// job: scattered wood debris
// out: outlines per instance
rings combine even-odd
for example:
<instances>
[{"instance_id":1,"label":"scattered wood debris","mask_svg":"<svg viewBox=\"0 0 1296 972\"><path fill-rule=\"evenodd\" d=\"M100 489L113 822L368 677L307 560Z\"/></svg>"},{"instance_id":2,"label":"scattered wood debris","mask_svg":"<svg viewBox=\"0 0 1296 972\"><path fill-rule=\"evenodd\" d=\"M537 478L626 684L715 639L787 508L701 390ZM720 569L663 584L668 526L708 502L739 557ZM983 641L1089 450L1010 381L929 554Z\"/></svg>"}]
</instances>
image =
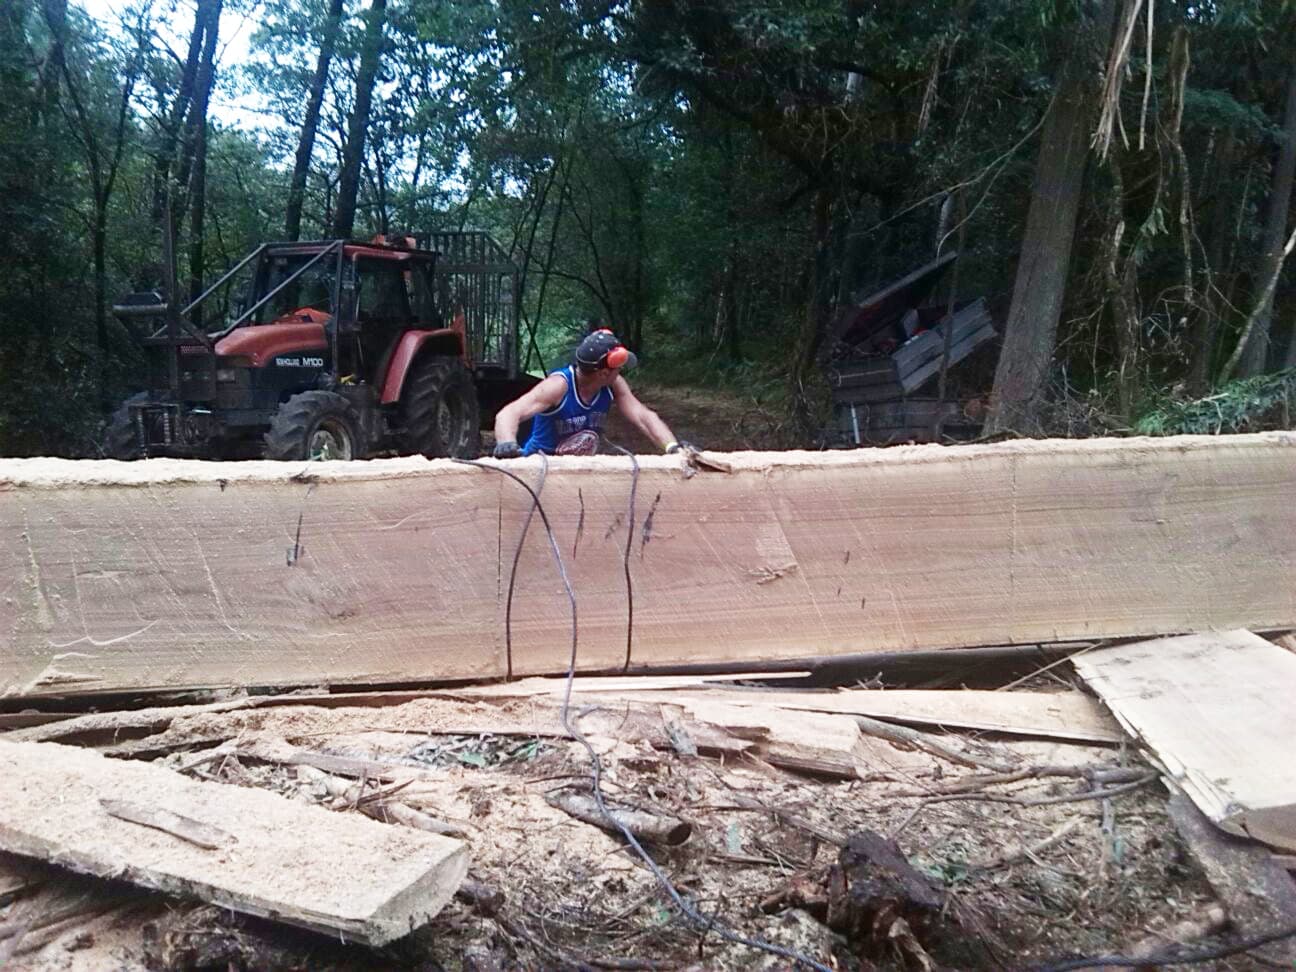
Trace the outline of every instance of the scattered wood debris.
<instances>
[{"instance_id":1,"label":"scattered wood debris","mask_svg":"<svg viewBox=\"0 0 1296 972\"><path fill-rule=\"evenodd\" d=\"M118 863L138 839L202 860L246 852L244 794L314 815L310 827L276 825L282 879L322 892L307 876L323 866L333 887L357 866L370 881L385 882L374 862L328 835L349 822L396 841L458 839L469 847L471 875L423 929L359 945L281 926L290 909L269 920L205 904L192 886L154 882L178 899L0 857L0 949L17 969L87 972L105 967L311 969L518 968L788 968L720 935L721 927L835 968L984 969L1028 967L1073 956L1155 954L1168 937L1208 944L1271 929L1279 914L1243 907L1206 858L1184 854L1157 770L1138 759L1108 716L1050 658L1042 675L1007 692L771 689L691 677L578 678L570 714L600 756L604 799L617 818L643 841L683 898L715 923L704 931L684 920L595 804L587 754L561 728L562 683L548 678L432 691L291 696L98 714L17 729L0 736L0 753L27 748L95 761L119 781L143 771L223 795L203 805L158 799L132 785L72 803L60 819L92 814L102 838L111 833ZM44 821L46 803L31 795L0 812L0 835L28 817ZM54 843L82 838L60 829L43 853L55 858ZM306 925L337 928L312 910ZM1289 884L1280 863L1255 850Z\"/></svg>"}]
</instances>

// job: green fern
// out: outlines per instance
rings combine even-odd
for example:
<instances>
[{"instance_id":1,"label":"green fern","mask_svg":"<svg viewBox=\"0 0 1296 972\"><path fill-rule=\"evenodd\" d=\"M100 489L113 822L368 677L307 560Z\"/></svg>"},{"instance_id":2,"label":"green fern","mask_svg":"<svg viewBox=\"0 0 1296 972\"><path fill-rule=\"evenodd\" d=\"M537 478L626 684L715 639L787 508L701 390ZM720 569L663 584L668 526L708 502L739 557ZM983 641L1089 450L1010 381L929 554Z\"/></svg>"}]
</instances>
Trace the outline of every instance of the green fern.
<instances>
[{"instance_id":1,"label":"green fern","mask_svg":"<svg viewBox=\"0 0 1296 972\"><path fill-rule=\"evenodd\" d=\"M1167 400L1160 403L1136 422L1134 428L1137 433L1145 435L1218 434L1257 431L1291 426L1292 415L1296 412L1296 368L1288 371L1232 381L1210 396L1190 401Z\"/></svg>"}]
</instances>

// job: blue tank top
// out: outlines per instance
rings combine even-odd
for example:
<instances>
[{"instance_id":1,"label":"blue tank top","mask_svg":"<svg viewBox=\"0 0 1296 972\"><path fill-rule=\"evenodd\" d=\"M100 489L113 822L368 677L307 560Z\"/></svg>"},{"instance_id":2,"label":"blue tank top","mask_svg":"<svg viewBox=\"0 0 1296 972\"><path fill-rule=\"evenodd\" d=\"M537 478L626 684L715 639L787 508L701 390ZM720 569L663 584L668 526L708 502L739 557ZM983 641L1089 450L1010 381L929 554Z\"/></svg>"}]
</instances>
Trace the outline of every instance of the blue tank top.
<instances>
[{"instance_id":1,"label":"blue tank top","mask_svg":"<svg viewBox=\"0 0 1296 972\"><path fill-rule=\"evenodd\" d=\"M571 365L550 373L562 376L567 386L564 396L556 408L538 414L534 417L531 434L522 450L522 455L531 455L540 452L552 454L563 440L575 433L585 430L601 433L606 416L615 398L609 386L601 388L590 403L583 402L578 393L573 369Z\"/></svg>"}]
</instances>

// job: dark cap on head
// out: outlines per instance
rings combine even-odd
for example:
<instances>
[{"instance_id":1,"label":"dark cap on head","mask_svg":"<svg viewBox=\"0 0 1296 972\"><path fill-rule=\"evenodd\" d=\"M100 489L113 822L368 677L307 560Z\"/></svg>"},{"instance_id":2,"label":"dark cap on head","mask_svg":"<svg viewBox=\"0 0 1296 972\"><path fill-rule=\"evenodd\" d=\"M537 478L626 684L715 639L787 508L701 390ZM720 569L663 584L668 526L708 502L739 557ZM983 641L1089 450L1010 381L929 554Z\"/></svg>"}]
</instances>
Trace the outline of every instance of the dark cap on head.
<instances>
[{"instance_id":1,"label":"dark cap on head","mask_svg":"<svg viewBox=\"0 0 1296 972\"><path fill-rule=\"evenodd\" d=\"M593 370L605 367L622 368L633 368L637 363L637 356L622 345L614 333L606 329L601 329L586 336L577 347L574 356L575 362L584 369Z\"/></svg>"}]
</instances>

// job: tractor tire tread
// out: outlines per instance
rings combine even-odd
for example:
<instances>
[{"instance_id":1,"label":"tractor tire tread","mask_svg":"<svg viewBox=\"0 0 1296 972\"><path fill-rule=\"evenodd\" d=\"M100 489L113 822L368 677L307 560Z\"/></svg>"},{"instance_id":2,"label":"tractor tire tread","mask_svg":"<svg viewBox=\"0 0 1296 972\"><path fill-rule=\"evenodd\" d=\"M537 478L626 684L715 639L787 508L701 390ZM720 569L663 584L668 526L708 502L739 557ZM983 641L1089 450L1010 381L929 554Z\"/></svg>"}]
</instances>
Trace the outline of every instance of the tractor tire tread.
<instances>
[{"instance_id":1,"label":"tractor tire tread","mask_svg":"<svg viewBox=\"0 0 1296 972\"><path fill-rule=\"evenodd\" d=\"M352 438L353 458L365 458L367 451L360 419L351 403L341 395L326 390L310 390L294 395L281 405L264 436L263 456L269 460L292 461L309 460L307 440L311 428L323 418L331 416L345 420Z\"/></svg>"},{"instance_id":2,"label":"tractor tire tread","mask_svg":"<svg viewBox=\"0 0 1296 972\"><path fill-rule=\"evenodd\" d=\"M475 386L470 373L457 358L432 356L421 359L414 366L402 404L402 416L405 433L402 451L434 458L476 458L480 453L480 415ZM446 393L458 396L460 408L457 428L452 430L449 440L444 442L436 423L436 413Z\"/></svg>"},{"instance_id":3,"label":"tractor tire tread","mask_svg":"<svg viewBox=\"0 0 1296 972\"><path fill-rule=\"evenodd\" d=\"M135 427L131 419L130 406L148 400L148 392L141 392L127 398L111 416L105 434L103 453L110 458L125 461L134 461L143 457L137 438Z\"/></svg>"}]
</instances>

